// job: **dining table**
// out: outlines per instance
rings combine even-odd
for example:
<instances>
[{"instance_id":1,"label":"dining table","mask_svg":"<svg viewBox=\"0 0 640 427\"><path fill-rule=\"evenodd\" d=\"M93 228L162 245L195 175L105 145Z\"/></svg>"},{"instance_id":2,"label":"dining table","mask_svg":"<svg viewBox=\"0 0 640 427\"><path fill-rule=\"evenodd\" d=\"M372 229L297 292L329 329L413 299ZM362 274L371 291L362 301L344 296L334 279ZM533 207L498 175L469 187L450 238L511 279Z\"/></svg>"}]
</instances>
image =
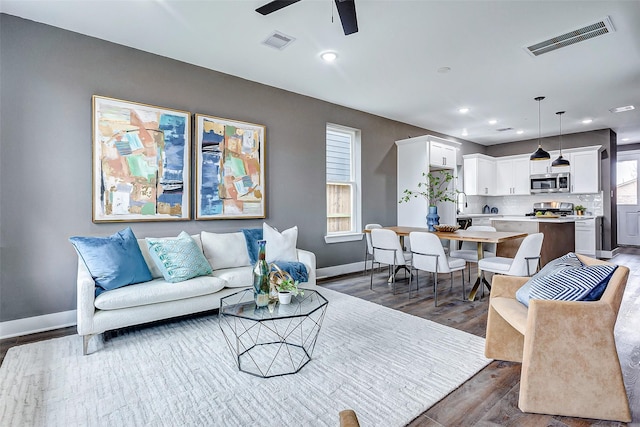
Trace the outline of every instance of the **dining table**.
<instances>
[{"instance_id":1,"label":"dining table","mask_svg":"<svg viewBox=\"0 0 640 427\"><path fill-rule=\"evenodd\" d=\"M492 243L499 244L513 239L517 239L526 237L527 233L518 232L458 230L450 232L438 231L431 231L427 228L420 227L398 226L387 226L382 228L394 231L400 237L402 246L404 247L404 238L408 236L412 232L429 232L444 240L464 241L477 242L477 250L478 260L483 259L483 243ZM491 286L484 276L482 271L478 269L477 277L468 297L469 301L474 301L478 291L484 284L490 291ZM365 232L370 232L370 230L365 230Z\"/></svg>"}]
</instances>

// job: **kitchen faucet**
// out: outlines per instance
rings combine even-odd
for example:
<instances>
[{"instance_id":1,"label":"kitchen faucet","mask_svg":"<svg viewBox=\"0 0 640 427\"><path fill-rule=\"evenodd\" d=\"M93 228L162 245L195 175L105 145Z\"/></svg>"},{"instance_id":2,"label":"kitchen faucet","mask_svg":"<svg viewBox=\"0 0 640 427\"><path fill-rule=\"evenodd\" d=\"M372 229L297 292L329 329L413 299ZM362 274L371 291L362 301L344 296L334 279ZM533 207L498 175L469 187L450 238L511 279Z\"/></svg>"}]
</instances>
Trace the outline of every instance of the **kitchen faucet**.
<instances>
[{"instance_id":1,"label":"kitchen faucet","mask_svg":"<svg viewBox=\"0 0 640 427\"><path fill-rule=\"evenodd\" d=\"M462 195L463 195L464 206L465 208L468 206L467 201L467 196L465 192L461 191L460 190L457 195L456 205L459 205L459 196ZM458 215L460 213L460 209L458 207L457 211Z\"/></svg>"}]
</instances>

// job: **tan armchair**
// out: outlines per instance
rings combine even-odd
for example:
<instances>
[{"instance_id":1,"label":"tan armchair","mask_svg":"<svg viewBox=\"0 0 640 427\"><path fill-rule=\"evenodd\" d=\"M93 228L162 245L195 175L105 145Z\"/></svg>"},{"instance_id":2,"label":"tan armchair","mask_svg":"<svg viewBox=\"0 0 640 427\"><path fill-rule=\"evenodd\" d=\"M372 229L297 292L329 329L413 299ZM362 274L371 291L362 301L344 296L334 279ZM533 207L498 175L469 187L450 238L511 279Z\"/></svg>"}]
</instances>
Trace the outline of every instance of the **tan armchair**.
<instances>
[{"instance_id":1,"label":"tan armchair","mask_svg":"<svg viewBox=\"0 0 640 427\"><path fill-rule=\"evenodd\" d=\"M629 273L628 267L618 266L600 300L591 302L571 301L530 300L528 309L515 299L516 291L530 278L497 275L493 277L488 316L485 351L485 357L522 363L519 399L518 407L524 412L631 422L631 416L614 338L614 328ZM585 264L608 264L604 261L578 255Z\"/></svg>"}]
</instances>

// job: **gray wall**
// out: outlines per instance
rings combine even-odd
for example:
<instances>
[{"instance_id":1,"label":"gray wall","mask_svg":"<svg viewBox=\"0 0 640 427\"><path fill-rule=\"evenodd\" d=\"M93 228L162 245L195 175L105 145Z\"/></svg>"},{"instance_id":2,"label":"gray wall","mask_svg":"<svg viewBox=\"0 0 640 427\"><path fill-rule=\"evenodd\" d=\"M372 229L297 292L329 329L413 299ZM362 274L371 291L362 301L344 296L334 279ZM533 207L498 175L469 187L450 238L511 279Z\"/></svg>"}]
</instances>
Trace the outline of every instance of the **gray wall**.
<instances>
[{"instance_id":1,"label":"gray wall","mask_svg":"<svg viewBox=\"0 0 640 427\"><path fill-rule=\"evenodd\" d=\"M110 235L126 224L92 224L91 219L91 97L95 94L266 125L267 222L281 229L295 225L299 227L298 247L316 252L319 267L362 261L363 242L325 245L325 124L329 122L362 129L363 197L363 221L393 225L396 221L396 152L394 141L433 132L122 46L3 14L0 18L0 104L2 108L0 118L0 322L76 309L75 277L77 258L67 238L74 235ZM263 220L220 220L212 221L129 223L138 237L177 235L182 229L192 234L204 230L221 232L261 226ZM483 152L485 147L465 142L462 152Z\"/></svg>"},{"instance_id":2,"label":"gray wall","mask_svg":"<svg viewBox=\"0 0 640 427\"><path fill-rule=\"evenodd\" d=\"M616 133L609 129L604 129L593 131L562 135L562 143L564 149L601 145L600 183L603 194L603 210L604 216L603 225L604 229L603 244L603 250L611 250L617 247L617 210L615 202L616 182L616 170L615 165L617 156ZM502 156L532 153L536 150L538 143L537 139L528 140L490 146L486 147L486 154L497 157ZM559 149L559 136L541 138L541 145L545 150L550 151Z\"/></svg>"}]
</instances>

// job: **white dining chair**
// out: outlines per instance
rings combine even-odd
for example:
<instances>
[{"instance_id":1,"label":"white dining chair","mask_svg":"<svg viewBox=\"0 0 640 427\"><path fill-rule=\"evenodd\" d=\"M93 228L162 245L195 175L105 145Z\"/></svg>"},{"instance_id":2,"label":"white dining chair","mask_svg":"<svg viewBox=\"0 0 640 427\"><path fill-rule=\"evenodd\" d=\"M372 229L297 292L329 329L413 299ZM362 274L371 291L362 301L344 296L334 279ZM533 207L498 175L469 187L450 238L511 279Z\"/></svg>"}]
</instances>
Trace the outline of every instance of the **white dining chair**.
<instances>
[{"instance_id":1,"label":"white dining chair","mask_svg":"<svg viewBox=\"0 0 640 427\"><path fill-rule=\"evenodd\" d=\"M389 279L393 285L393 292L395 295L396 289L396 277L397 271L401 267L409 269L411 258L411 253L403 251L398 235L392 230L380 228L371 230L371 234L373 258L373 262L381 264L385 264L389 266ZM373 267L371 273L370 289L373 289Z\"/></svg>"},{"instance_id":2,"label":"white dining chair","mask_svg":"<svg viewBox=\"0 0 640 427\"><path fill-rule=\"evenodd\" d=\"M440 239L434 234L423 232L411 232L409 238L411 242L412 264L412 271L416 270L416 293L419 289L418 282L419 278L418 273L419 270L434 273L434 305L438 306L438 296L437 292L438 280L438 274L443 273L450 273L451 288L453 285L453 273L461 270L462 298L465 299L464 270L466 263L465 259L457 258L453 258L446 255ZM409 294L411 294L411 288L413 275L410 275Z\"/></svg>"},{"instance_id":3,"label":"white dining chair","mask_svg":"<svg viewBox=\"0 0 640 427\"><path fill-rule=\"evenodd\" d=\"M466 241L462 241L460 249L449 252L449 257L463 259L468 263L478 263L478 246L476 242ZM497 244L493 243L483 243L483 253L482 258L495 257L496 253ZM485 231L496 232L495 227L489 226L483 226L477 225L468 227L466 231ZM468 272L468 280L471 281L470 277L471 265L469 265Z\"/></svg>"},{"instance_id":4,"label":"white dining chair","mask_svg":"<svg viewBox=\"0 0 640 427\"><path fill-rule=\"evenodd\" d=\"M367 268L367 263L370 258L371 260L371 268L373 269L374 262L373 259L373 250L371 240L371 234L364 232L365 236L366 244L365 248L364 265L363 275L366 274ZM371 223L365 225L365 230L369 230L382 228L382 224Z\"/></svg>"},{"instance_id":5,"label":"white dining chair","mask_svg":"<svg viewBox=\"0 0 640 427\"><path fill-rule=\"evenodd\" d=\"M544 233L534 233L526 236L523 240L514 258L501 257L497 257L484 258L478 261L478 267L483 273L488 272L512 276L530 276L537 271L539 266L541 249L544 237Z\"/></svg>"}]
</instances>

